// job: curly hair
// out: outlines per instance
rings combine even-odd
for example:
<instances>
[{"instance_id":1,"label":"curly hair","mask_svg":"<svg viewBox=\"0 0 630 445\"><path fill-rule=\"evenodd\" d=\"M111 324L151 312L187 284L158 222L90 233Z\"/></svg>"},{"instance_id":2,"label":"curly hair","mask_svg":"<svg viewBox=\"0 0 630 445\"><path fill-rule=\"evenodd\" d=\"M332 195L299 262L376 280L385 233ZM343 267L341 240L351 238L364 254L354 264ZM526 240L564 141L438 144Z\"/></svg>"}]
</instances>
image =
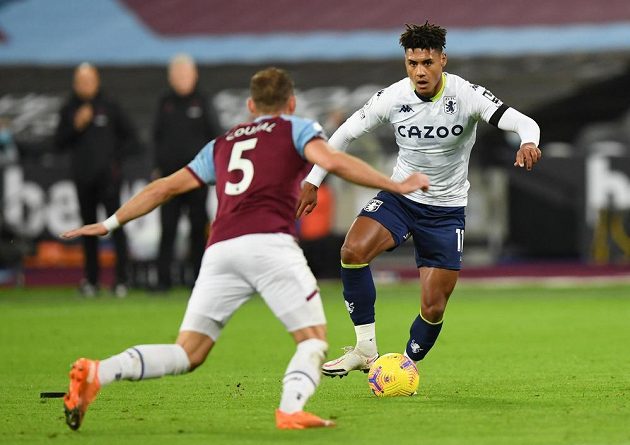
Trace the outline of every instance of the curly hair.
<instances>
[{"instance_id":1,"label":"curly hair","mask_svg":"<svg viewBox=\"0 0 630 445\"><path fill-rule=\"evenodd\" d=\"M424 25L406 24L406 30L401 34L399 42L404 49L413 49L417 48L422 49L434 49L442 51L444 50L446 43L446 36L447 30L437 25L430 24L427 20Z\"/></svg>"}]
</instances>

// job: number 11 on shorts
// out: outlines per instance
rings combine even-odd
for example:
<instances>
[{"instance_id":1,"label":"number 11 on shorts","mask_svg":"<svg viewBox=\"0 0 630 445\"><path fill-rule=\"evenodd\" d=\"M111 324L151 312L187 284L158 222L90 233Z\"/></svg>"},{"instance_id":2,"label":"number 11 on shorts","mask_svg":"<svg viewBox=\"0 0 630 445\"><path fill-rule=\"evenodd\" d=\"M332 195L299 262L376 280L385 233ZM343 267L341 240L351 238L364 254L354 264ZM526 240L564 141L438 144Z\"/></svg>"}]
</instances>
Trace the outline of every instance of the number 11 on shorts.
<instances>
[{"instance_id":1,"label":"number 11 on shorts","mask_svg":"<svg viewBox=\"0 0 630 445\"><path fill-rule=\"evenodd\" d=\"M457 251L459 252L463 252L464 234L464 229L458 228L456 229L457 243Z\"/></svg>"}]
</instances>

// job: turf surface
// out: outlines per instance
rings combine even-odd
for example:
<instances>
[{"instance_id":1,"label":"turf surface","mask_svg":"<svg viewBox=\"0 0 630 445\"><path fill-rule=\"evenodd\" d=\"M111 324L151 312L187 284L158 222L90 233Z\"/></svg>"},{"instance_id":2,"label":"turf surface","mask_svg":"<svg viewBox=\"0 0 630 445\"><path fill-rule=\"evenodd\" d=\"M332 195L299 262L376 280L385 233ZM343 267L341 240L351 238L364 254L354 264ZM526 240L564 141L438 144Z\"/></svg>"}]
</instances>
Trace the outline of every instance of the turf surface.
<instances>
[{"instance_id":1,"label":"turf surface","mask_svg":"<svg viewBox=\"0 0 630 445\"><path fill-rule=\"evenodd\" d=\"M92 405L79 432L71 431L65 426L61 399L38 399L41 391L65 391L70 363L79 356L103 358L136 344L173 342L188 297L184 290L160 298L135 291L124 301L107 296L89 300L78 299L72 289L0 289L0 413L0 443L119 444L290 444L352 443L487 444L630 444L630 287L626 285L590 287L503 287L460 284L453 295L439 342L420 367L421 379L418 397L382 399L371 396L363 373L354 373L343 379L323 378L320 388L306 407L315 413L338 420L338 427L332 430L276 431L272 413L278 403L282 374L294 348L289 337L258 298L244 306L231 321L205 365L190 375L140 382L119 382L106 387ZM418 308L417 283L379 286L377 321L380 352L400 352L406 341L408 328ZM329 326L330 357L337 356L342 346L353 343L353 331L342 300L338 283L322 285Z\"/></svg>"}]
</instances>

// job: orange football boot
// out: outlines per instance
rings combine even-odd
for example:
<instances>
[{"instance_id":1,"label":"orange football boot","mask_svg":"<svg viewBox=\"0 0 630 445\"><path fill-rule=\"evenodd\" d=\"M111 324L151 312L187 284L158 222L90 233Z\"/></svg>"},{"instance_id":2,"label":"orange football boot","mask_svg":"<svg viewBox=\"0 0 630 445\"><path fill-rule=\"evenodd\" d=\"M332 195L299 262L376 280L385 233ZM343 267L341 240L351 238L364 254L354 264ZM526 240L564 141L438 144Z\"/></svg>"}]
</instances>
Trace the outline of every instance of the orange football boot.
<instances>
[{"instance_id":1,"label":"orange football boot","mask_svg":"<svg viewBox=\"0 0 630 445\"><path fill-rule=\"evenodd\" d=\"M276 423L277 429L301 429L319 427L335 427L335 421L320 418L312 413L301 411L289 414L278 409L275 411Z\"/></svg>"},{"instance_id":2,"label":"orange football boot","mask_svg":"<svg viewBox=\"0 0 630 445\"><path fill-rule=\"evenodd\" d=\"M68 391L64 397L64 403L66 422L72 430L77 430L80 426L89 405L96 397L100 389L100 384L97 373L99 361L81 358L75 361L69 374L70 378L70 382Z\"/></svg>"}]
</instances>

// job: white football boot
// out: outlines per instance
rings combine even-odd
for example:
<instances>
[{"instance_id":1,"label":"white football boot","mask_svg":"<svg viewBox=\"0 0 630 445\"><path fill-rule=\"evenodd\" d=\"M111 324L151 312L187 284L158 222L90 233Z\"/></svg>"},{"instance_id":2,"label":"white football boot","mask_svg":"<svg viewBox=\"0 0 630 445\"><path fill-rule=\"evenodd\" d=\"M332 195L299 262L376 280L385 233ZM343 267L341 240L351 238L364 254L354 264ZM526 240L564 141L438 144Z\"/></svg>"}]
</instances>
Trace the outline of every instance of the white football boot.
<instances>
[{"instance_id":1,"label":"white football boot","mask_svg":"<svg viewBox=\"0 0 630 445\"><path fill-rule=\"evenodd\" d=\"M324 363L322 367L322 373L327 376L332 377L338 376L342 378L347 375L350 371L359 370L367 373L374 362L379 357L378 353L373 356L366 356L359 350L352 346L347 346L343 348L344 354L338 358Z\"/></svg>"}]
</instances>

